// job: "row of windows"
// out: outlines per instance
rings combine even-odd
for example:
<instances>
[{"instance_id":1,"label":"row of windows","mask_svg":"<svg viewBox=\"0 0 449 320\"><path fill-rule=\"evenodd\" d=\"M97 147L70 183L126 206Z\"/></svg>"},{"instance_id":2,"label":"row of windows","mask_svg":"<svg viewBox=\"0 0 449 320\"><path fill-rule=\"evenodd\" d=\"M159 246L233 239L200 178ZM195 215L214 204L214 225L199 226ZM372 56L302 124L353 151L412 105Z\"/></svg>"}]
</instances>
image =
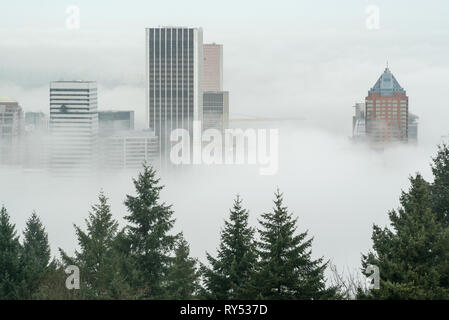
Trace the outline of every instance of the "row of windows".
<instances>
[{"instance_id":1,"label":"row of windows","mask_svg":"<svg viewBox=\"0 0 449 320\"><path fill-rule=\"evenodd\" d=\"M407 116L408 114L407 112L401 111L400 112L388 110L376 110L374 111L367 111L366 113L367 115L374 114L383 114L396 115Z\"/></svg>"},{"instance_id":2,"label":"row of windows","mask_svg":"<svg viewBox=\"0 0 449 320\"><path fill-rule=\"evenodd\" d=\"M50 88L50 93L55 92L90 92L96 91L98 90L94 88L88 89L81 89L63 88Z\"/></svg>"}]
</instances>

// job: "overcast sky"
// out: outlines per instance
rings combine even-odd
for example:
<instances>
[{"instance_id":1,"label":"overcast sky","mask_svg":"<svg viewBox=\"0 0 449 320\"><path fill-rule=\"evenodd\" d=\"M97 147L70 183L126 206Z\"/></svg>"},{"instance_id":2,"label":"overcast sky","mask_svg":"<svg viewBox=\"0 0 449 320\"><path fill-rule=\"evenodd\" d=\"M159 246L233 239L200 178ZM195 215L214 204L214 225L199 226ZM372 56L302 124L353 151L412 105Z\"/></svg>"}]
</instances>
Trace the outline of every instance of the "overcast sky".
<instances>
[{"instance_id":1,"label":"overcast sky","mask_svg":"<svg viewBox=\"0 0 449 320\"><path fill-rule=\"evenodd\" d=\"M224 88L230 92L231 118L243 114L279 117L302 116L306 118L281 137L281 165L278 175L262 178L256 171L224 168L186 173L181 177L167 177L164 198L175 205L179 228L184 230L196 256L203 257L204 251L216 248L220 225L235 194L240 192L256 219L262 211L270 208L270 197L276 186L286 191L286 201L315 238L317 254L325 254L341 265L357 266L361 252L369 248L371 223L386 223L387 210L397 207L401 188L408 188L407 176L419 170L431 180L428 163L443 135L449 134L447 91L449 71L449 2L443 0L413 1L366 1L360 0L324 1L81 1L17 1L0 2L0 96L15 97L26 111L49 111L49 81L80 79L98 81L100 109L134 109L138 127L144 123L144 28L169 25L203 27L204 41L224 44ZM117 217L122 217L124 193L133 191L129 179L121 177L110 180L81 181L71 186L39 176L20 179L14 173L1 171L0 200L8 206L18 227L22 228L24 219L35 209L40 213L49 229L53 249L60 245L71 250L74 235L71 222L81 223L100 188L113 197ZM379 154L349 144L354 103L362 101L385 68L386 60L396 78L409 95L411 112L419 116L419 143L417 147L399 148ZM379 7L380 29L371 30L366 27L366 9L370 4ZM80 29L66 29L67 9L72 4L80 9ZM214 209L218 204L222 206L220 213Z\"/></svg>"}]
</instances>

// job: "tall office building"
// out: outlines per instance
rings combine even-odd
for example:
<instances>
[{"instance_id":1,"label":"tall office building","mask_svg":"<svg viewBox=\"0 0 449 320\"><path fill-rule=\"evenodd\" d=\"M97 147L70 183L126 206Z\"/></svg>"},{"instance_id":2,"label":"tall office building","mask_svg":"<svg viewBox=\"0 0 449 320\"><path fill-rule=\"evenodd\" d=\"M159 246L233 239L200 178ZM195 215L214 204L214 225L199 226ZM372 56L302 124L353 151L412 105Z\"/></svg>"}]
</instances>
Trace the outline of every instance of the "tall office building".
<instances>
[{"instance_id":1,"label":"tall office building","mask_svg":"<svg viewBox=\"0 0 449 320\"><path fill-rule=\"evenodd\" d=\"M216 129L224 133L224 129L228 128L229 118L229 93L223 90L223 45L212 43L214 44L204 44L203 49L203 119L202 124L203 130L212 129Z\"/></svg>"},{"instance_id":2,"label":"tall office building","mask_svg":"<svg viewBox=\"0 0 449 320\"><path fill-rule=\"evenodd\" d=\"M70 169L79 169L83 171L93 168L97 164L98 130L97 87L96 82L92 81L56 81L50 83L50 129L51 137L50 166L53 171L59 171L64 172Z\"/></svg>"},{"instance_id":3,"label":"tall office building","mask_svg":"<svg viewBox=\"0 0 449 320\"><path fill-rule=\"evenodd\" d=\"M10 98L4 97L0 97L0 164L17 165L20 163L21 138L22 138L24 129L23 112L18 102Z\"/></svg>"},{"instance_id":4,"label":"tall office building","mask_svg":"<svg viewBox=\"0 0 449 320\"><path fill-rule=\"evenodd\" d=\"M212 43L214 44L203 44L203 91L223 91L223 45Z\"/></svg>"},{"instance_id":5,"label":"tall office building","mask_svg":"<svg viewBox=\"0 0 449 320\"><path fill-rule=\"evenodd\" d=\"M408 98L405 90L401 87L396 79L387 67L384 72L377 81L373 87L369 90L368 95L365 99L366 107L366 135L370 142L377 144L383 144L391 142L408 142Z\"/></svg>"},{"instance_id":6,"label":"tall office building","mask_svg":"<svg viewBox=\"0 0 449 320\"><path fill-rule=\"evenodd\" d=\"M172 27L146 28L146 116L148 128L153 131L158 138L161 166L165 166L168 162L171 144L169 140L171 131L179 127L188 130L192 138L193 120L202 120L202 109L203 43L202 28Z\"/></svg>"}]
</instances>

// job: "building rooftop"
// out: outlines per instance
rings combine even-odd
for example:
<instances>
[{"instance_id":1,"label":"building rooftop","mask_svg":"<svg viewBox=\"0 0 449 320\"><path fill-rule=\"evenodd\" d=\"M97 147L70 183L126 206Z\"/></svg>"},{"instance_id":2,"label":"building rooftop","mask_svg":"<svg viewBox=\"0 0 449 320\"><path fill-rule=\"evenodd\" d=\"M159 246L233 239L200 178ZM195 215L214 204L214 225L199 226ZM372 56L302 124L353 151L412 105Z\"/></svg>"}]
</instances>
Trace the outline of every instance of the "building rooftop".
<instances>
[{"instance_id":1,"label":"building rooftop","mask_svg":"<svg viewBox=\"0 0 449 320\"><path fill-rule=\"evenodd\" d=\"M97 112L102 113L117 113L124 112L128 113L130 112L134 113L134 110L100 110Z\"/></svg>"},{"instance_id":2,"label":"building rooftop","mask_svg":"<svg viewBox=\"0 0 449 320\"><path fill-rule=\"evenodd\" d=\"M4 97L0 96L0 103L17 103L17 101L13 99L8 97Z\"/></svg>"},{"instance_id":3,"label":"building rooftop","mask_svg":"<svg viewBox=\"0 0 449 320\"><path fill-rule=\"evenodd\" d=\"M369 94L373 93L377 93L383 96L391 96L395 94L395 93L406 94L406 92L400 85L394 76L391 72L387 66L386 68L373 87L369 90Z\"/></svg>"},{"instance_id":4,"label":"building rooftop","mask_svg":"<svg viewBox=\"0 0 449 320\"><path fill-rule=\"evenodd\" d=\"M144 29L198 29L198 30L203 28L195 26L189 26L171 25L160 25L156 27L147 27Z\"/></svg>"},{"instance_id":5,"label":"building rooftop","mask_svg":"<svg viewBox=\"0 0 449 320\"><path fill-rule=\"evenodd\" d=\"M97 81L83 80L58 80L56 81L51 81L51 83L93 83Z\"/></svg>"},{"instance_id":6,"label":"building rooftop","mask_svg":"<svg viewBox=\"0 0 449 320\"><path fill-rule=\"evenodd\" d=\"M115 138L120 137L120 138L125 137L156 137L155 133L153 130L147 129L143 129L141 130L124 130L115 132L111 137L111 138Z\"/></svg>"}]
</instances>

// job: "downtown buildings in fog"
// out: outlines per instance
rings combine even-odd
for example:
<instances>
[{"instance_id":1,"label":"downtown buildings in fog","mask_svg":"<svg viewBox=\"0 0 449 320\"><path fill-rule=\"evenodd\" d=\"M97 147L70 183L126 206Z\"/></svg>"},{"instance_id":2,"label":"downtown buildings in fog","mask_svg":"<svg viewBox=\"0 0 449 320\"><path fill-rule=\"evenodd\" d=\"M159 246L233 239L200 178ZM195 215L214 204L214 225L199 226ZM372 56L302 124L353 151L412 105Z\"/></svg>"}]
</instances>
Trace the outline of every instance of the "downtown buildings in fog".
<instances>
[{"instance_id":1,"label":"downtown buildings in fog","mask_svg":"<svg viewBox=\"0 0 449 320\"><path fill-rule=\"evenodd\" d=\"M148 129L154 133L158 140L159 158L161 167L166 167L169 162L169 154L172 143L170 139L170 133L176 129L186 129L192 138L193 121L201 121L203 130L210 129L217 129L222 132L228 127L229 117L229 93L223 90L223 46L219 44L203 44L203 32L201 28L159 27L159 28L146 28L146 115Z\"/></svg>"},{"instance_id":2,"label":"downtown buildings in fog","mask_svg":"<svg viewBox=\"0 0 449 320\"><path fill-rule=\"evenodd\" d=\"M2 164L22 164L26 167L49 168L57 173L73 169L84 171L101 168L117 169L136 168L142 161L148 161L158 167L168 167L171 145L170 136L174 129L185 129L193 136L193 121L202 122L202 130L216 129L223 133L229 126L229 92L223 90L223 45L214 43L204 44L202 28L174 27L145 28L145 90L145 130L134 129L134 110L98 110L96 81L55 81L50 83L50 118L41 112L28 112L24 114L18 102L8 98L0 98L0 160ZM418 131L418 117L409 112L409 101L406 92L387 67L369 91L364 102L356 104L353 120L353 137L355 141L367 141L376 148L395 142L404 143L417 141Z\"/></svg>"},{"instance_id":3,"label":"downtown buildings in fog","mask_svg":"<svg viewBox=\"0 0 449 320\"><path fill-rule=\"evenodd\" d=\"M8 98L2 98L0 104L1 164L21 165L30 169L49 169L53 172L83 172L100 169L117 169L138 168L143 161L147 161L158 167L165 167L169 166L170 138L171 132L176 129L186 129L192 137L193 121L202 122L203 130L216 129L222 132L229 126L229 93L223 90L223 46L219 44L203 44L203 32L201 28L174 27L146 28L146 53L145 64L146 84L144 92L146 99L145 107L147 128L138 131L134 127L134 111L126 110L99 110L99 104L97 100L97 83L93 81L73 80L54 81L50 83L49 108L49 118L42 112L27 112L25 115L17 102Z\"/></svg>"}]
</instances>

